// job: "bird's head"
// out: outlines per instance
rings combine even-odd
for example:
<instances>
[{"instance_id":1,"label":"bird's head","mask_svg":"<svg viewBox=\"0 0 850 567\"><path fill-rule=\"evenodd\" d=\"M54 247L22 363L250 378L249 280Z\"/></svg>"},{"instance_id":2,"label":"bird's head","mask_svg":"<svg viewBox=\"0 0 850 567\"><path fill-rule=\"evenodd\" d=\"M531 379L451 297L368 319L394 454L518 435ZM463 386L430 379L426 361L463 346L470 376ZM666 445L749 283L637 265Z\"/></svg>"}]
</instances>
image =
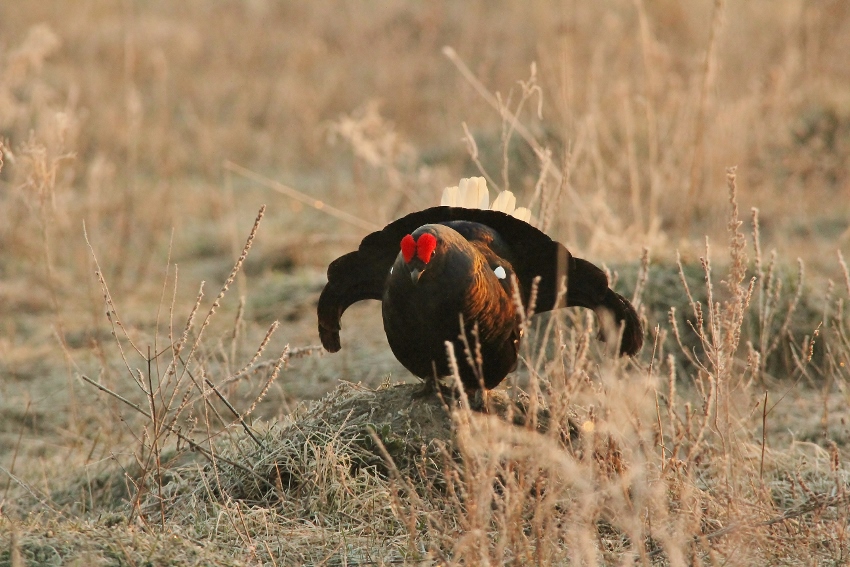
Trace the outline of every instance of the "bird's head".
<instances>
[{"instance_id":1,"label":"bird's head","mask_svg":"<svg viewBox=\"0 0 850 567\"><path fill-rule=\"evenodd\" d=\"M418 230L413 234L409 234L403 237L400 243L401 253L412 280L414 284L418 283L419 279L437 253L437 248L438 242L436 236L430 232L426 232Z\"/></svg>"}]
</instances>

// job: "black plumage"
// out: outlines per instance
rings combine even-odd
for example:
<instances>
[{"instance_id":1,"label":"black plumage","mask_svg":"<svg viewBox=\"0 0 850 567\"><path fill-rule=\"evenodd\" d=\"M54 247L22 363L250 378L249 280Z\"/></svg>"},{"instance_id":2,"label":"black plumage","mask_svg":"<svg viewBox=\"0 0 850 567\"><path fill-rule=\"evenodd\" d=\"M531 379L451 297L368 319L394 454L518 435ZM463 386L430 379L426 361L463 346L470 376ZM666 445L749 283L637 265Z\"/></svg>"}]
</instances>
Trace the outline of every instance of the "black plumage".
<instances>
[{"instance_id":1,"label":"black plumage","mask_svg":"<svg viewBox=\"0 0 850 567\"><path fill-rule=\"evenodd\" d=\"M512 288L513 274L523 303L528 304L535 277L540 277L533 310L538 313L565 306L578 306L611 313L615 322L623 325L620 353L633 356L642 346L643 338L639 318L630 302L609 288L606 274L592 263L571 256L566 248L529 224L499 211L440 206L412 213L365 237L357 250L335 260L328 268L328 281L320 297L318 307L319 332L323 346L332 353L341 349L339 335L341 315L350 304L365 299L381 299L385 332L394 355L410 372L425 379L452 375L444 342L453 341L460 378L467 389L494 388L516 367L520 336L520 323ZM469 347L480 348L481 369L468 362L461 334L461 319ZM437 240L433 251L425 244L432 236ZM566 277L566 296L558 294ZM408 234L408 250L401 252Z\"/></svg>"}]
</instances>

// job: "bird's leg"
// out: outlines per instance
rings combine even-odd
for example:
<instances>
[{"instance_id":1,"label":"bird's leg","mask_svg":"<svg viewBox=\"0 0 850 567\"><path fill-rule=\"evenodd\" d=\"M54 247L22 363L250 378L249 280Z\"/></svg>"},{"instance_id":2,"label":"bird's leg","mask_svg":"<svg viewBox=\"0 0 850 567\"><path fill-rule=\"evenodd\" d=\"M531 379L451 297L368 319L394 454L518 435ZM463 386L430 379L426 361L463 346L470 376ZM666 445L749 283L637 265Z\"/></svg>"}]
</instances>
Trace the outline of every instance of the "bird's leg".
<instances>
[{"instance_id":1,"label":"bird's leg","mask_svg":"<svg viewBox=\"0 0 850 567\"><path fill-rule=\"evenodd\" d=\"M467 390L467 394L471 410L482 413L489 413L490 408L489 405L489 391L484 388L477 388L473 390Z\"/></svg>"},{"instance_id":2,"label":"bird's leg","mask_svg":"<svg viewBox=\"0 0 850 567\"><path fill-rule=\"evenodd\" d=\"M431 376L423 379L423 384L421 390L414 395L414 398L419 399L428 397L433 395L438 391L439 385L439 379L437 376L436 365L432 362L433 371Z\"/></svg>"},{"instance_id":3,"label":"bird's leg","mask_svg":"<svg viewBox=\"0 0 850 567\"><path fill-rule=\"evenodd\" d=\"M414 394L414 398L418 399L425 398L432 396L437 392L437 381L432 378L427 378L423 381L421 389Z\"/></svg>"}]
</instances>

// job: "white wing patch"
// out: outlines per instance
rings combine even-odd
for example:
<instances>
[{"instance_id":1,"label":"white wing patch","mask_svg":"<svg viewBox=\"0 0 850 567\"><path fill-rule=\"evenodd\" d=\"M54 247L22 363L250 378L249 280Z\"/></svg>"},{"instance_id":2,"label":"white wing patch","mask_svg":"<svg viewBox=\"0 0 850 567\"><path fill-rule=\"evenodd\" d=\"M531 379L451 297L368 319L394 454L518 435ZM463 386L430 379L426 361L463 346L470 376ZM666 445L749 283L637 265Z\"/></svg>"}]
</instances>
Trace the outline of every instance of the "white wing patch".
<instances>
[{"instance_id":1,"label":"white wing patch","mask_svg":"<svg viewBox=\"0 0 850 567\"><path fill-rule=\"evenodd\" d=\"M393 272L393 266L391 266L389 272L391 275Z\"/></svg>"},{"instance_id":2,"label":"white wing patch","mask_svg":"<svg viewBox=\"0 0 850 567\"><path fill-rule=\"evenodd\" d=\"M501 266L497 266L494 270L494 273L498 279L505 279L506 277L506 273L505 269Z\"/></svg>"}]
</instances>

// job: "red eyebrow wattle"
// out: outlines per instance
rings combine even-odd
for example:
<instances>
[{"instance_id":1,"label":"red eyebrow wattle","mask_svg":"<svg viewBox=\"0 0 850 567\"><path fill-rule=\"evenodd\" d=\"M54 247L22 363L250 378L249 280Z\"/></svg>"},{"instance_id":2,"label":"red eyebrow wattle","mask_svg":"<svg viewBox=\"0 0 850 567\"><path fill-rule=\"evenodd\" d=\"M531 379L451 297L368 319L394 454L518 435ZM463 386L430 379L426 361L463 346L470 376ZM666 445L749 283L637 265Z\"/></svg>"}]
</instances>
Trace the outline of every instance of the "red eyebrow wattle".
<instances>
[{"instance_id":1,"label":"red eyebrow wattle","mask_svg":"<svg viewBox=\"0 0 850 567\"><path fill-rule=\"evenodd\" d=\"M413 238L412 235L408 234L401 241L401 251L405 261L409 263L412 259L416 251L416 242Z\"/></svg>"},{"instance_id":2,"label":"red eyebrow wattle","mask_svg":"<svg viewBox=\"0 0 850 567\"><path fill-rule=\"evenodd\" d=\"M419 237L418 241L414 240L413 236L409 234L403 237L400 244L402 255L407 264L413 259L414 255L418 257L422 262L426 264L430 261L432 254L436 248L437 244L437 240L435 236L429 233L424 233Z\"/></svg>"},{"instance_id":3,"label":"red eyebrow wattle","mask_svg":"<svg viewBox=\"0 0 850 567\"><path fill-rule=\"evenodd\" d=\"M429 233L424 233L419 238L416 244L418 258L427 264L430 260L432 254L436 248L437 242L435 236Z\"/></svg>"}]
</instances>

